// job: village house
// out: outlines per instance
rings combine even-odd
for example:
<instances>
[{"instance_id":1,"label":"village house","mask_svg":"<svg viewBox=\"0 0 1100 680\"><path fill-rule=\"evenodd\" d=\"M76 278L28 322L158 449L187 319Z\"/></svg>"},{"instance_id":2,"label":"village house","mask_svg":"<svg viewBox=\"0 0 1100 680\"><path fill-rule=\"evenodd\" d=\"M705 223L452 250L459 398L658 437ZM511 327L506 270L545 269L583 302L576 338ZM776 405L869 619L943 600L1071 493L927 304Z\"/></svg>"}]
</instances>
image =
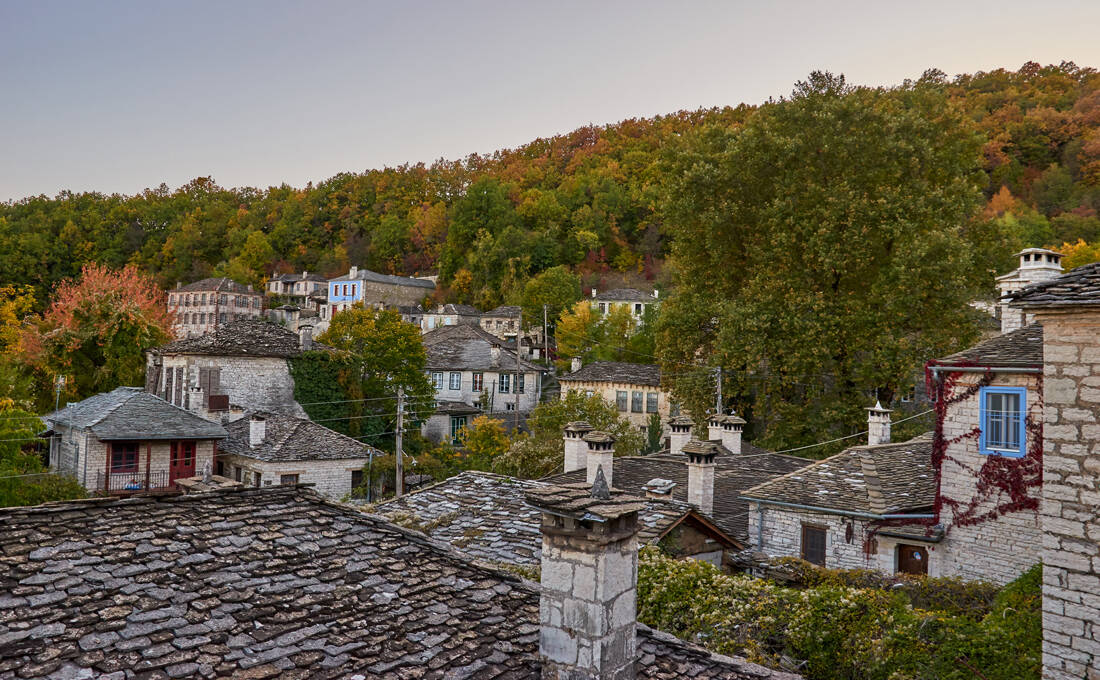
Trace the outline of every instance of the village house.
<instances>
[{"instance_id":1,"label":"village house","mask_svg":"<svg viewBox=\"0 0 1100 680\"><path fill-rule=\"evenodd\" d=\"M607 457L606 452L591 452L591 443L585 439L594 428L583 421L569 423L565 428L563 446L564 472L544 477L543 481L555 484L585 483L593 455L599 456L608 484L643 497L665 488L665 497L692 505L742 545L750 545L748 525L749 506L739 494L746 489L804 467L812 462L801 458L771 453L742 441L744 420L737 416L715 415L707 423L707 439L692 439L693 421L683 416L673 418L669 424L671 448L665 452L644 456Z\"/></svg>"},{"instance_id":2,"label":"village house","mask_svg":"<svg viewBox=\"0 0 1100 680\"><path fill-rule=\"evenodd\" d=\"M435 409L422 425L421 433L427 440L438 443L447 443L453 446L460 447L463 443L460 437L462 429L471 425L474 419L486 412L479 406L469 404L459 401L437 400Z\"/></svg>"},{"instance_id":3,"label":"village house","mask_svg":"<svg viewBox=\"0 0 1100 680\"><path fill-rule=\"evenodd\" d=\"M252 319L226 324L205 335L176 341L148 351L146 359L146 391L159 396L171 403L215 419L225 415L239 415L246 410L261 410L302 417L306 414L294 399L294 382L290 372L289 360L310 349L329 350L326 346L313 342L310 328L304 327L297 333L270 322Z\"/></svg>"},{"instance_id":4,"label":"village house","mask_svg":"<svg viewBox=\"0 0 1100 680\"><path fill-rule=\"evenodd\" d=\"M187 285L179 284L167 294L167 310L174 317L173 331L176 337L183 338L195 337L214 330L224 324L245 319L263 317L263 294L253 290L251 285L244 285L225 277L204 279Z\"/></svg>"},{"instance_id":5,"label":"village house","mask_svg":"<svg viewBox=\"0 0 1100 680\"><path fill-rule=\"evenodd\" d=\"M750 501L750 536L755 536L755 548L770 555L798 556L826 567L871 568L887 573L914 573L1007 583L1034 564L1042 544L1038 514L1042 461L1042 328L1033 325L983 342L967 350L928 363L928 374L937 405L936 432L897 444L890 441L890 412L878 405L868 410L868 444L850 449L791 474L743 492Z\"/></svg>"},{"instance_id":6,"label":"village house","mask_svg":"<svg viewBox=\"0 0 1100 680\"><path fill-rule=\"evenodd\" d=\"M449 303L438 305L427 311L422 312L419 325L424 333L439 327L462 324L476 326L480 326L481 312L474 307L467 305Z\"/></svg>"},{"instance_id":7,"label":"village house","mask_svg":"<svg viewBox=\"0 0 1100 680\"><path fill-rule=\"evenodd\" d=\"M997 277L995 281L1000 300L996 310L1000 318L1002 332L1010 332L1034 322L1033 316L1026 313L1021 309L1013 307L1006 298L1021 291L1026 287L1035 283L1054 279L1063 273L1061 262L1063 255L1055 251L1041 248L1027 248L1016 254L1019 260L1019 266L1016 270Z\"/></svg>"},{"instance_id":8,"label":"village house","mask_svg":"<svg viewBox=\"0 0 1100 680\"><path fill-rule=\"evenodd\" d=\"M1043 564L1043 677L1048 680L1075 680L1100 674L1100 444L1100 298L1100 262L1079 267L1055 279L1033 285L1011 295L1012 306L1033 317L1042 326L1042 447L1039 471L1030 466L1021 480L1002 474L1012 492L1023 495L1030 507L1039 506L1041 537L1041 557ZM1011 460L1037 462L1038 453L1025 446L1023 458Z\"/></svg>"},{"instance_id":9,"label":"village house","mask_svg":"<svg viewBox=\"0 0 1100 680\"><path fill-rule=\"evenodd\" d=\"M304 271L300 273L287 273L274 275L267 281L266 290L269 295L275 296L285 303L292 304L300 308L319 309L326 299L328 288L328 279L319 274Z\"/></svg>"},{"instance_id":10,"label":"village house","mask_svg":"<svg viewBox=\"0 0 1100 680\"><path fill-rule=\"evenodd\" d=\"M625 306L636 319L641 319L649 307L657 304L659 292L655 290L651 294L632 288L625 288L611 289L600 293L593 287L592 292L592 306L601 315L605 315L617 306Z\"/></svg>"},{"instance_id":11,"label":"village house","mask_svg":"<svg viewBox=\"0 0 1100 680\"><path fill-rule=\"evenodd\" d=\"M571 392L580 392L589 396L595 394L616 407L622 417L643 432L647 431L650 419L655 413L666 423L672 412L671 395L660 387L660 367L655 365L605 361L597 361L582 366L579 359L574 359L571 373L561 376L559 380L562 395Z\"/></svg>"},{"instance_id":12,"label":"village house","mask_svg":"<svg viewBox=\"0 0 1100 680\"><path fill-rule=\"evenodd\" d=\"M417 305L435 292L435 282L425 278L414 278L382 274L352 266L347 275L328 280L327 303L322 309L321 316L322 321L329 322L336 313L349 309L356 303L361 303L367 308L386 309Z\"/></svg>"},{"instance_id":13,"label":"village house","mask_svg":"<svg viewBox=\"0 0 1100 680\"><path fill-rule=\"evenodd\" d=\"M526 501L541 511L541 585L464 557L447 544L326 499L297 485L213 490L191 495L148 496L125 500L97 499L0 510L0 570L9 586L0 598L5 614L0 630L0 668L17 678L216 677L485 677L548 680L662 678L668 680L798 680L795 676L716 654L636 622L638 515L645 503L618 491L584 485L530 489Z\"/></svg>"},{"instance_id":14,"label":"village house","mask_svg":"<svg viewBox=\"0 0 1100 680\"><path fill-rule=\"evenodd\" d=\"M540 512L524 502L526 492L548 486L547 482L514 478L486 472L467 471L438 483L377 506L377 512L393 521L413 527L430 526L431 535L452 545L461 552L473 558L499 564L537 567L541 559ZM655 485L638 514L639 541L645 544L659 544L673 555L700 559L721 567L728 552L744 547L691 505L667 498L669 485Z\"/></svg>"},{"instance_id":15,"label":"village house","mask_svg":"<svg viewBox=\"0 0 1100 680\"><path fill-rule=\"evenodd\" d=\"M371 457L386 455L377 449L307 419L269 412L255 412L226 425L227 437L219 446L216 464L217 474L254 487L288 484L311 484L318 493L334 499L344 498L364 485L364 471Z\"/></svg>"},{"instance_id":16,"label":"village house","mask_svg":"<svg viewBox=\"0 0 1100 680\"><path fill-rule=\"evenodd\" d=\"M193 476L199 471L212 465L217 442L228 435L224 428L135 387L120 387L110 392L98 394L42 417L47 429L44 435L50 438L50 468L72 476L91 493L127 494L174 489L176 480Z\"/></svg>"},{"instance_id":17,"label":"village house","mask_svg":"<svg viewBox=\"0 0 1100 680\"><path fill-rule=\"evenodd\" d=\"M502 305L481 314L480 319L480 327L485 331L494 335L503 340L514 340L521 330L522 316L521 306L509 305Z\"/></svg>"},{"instance_id":18,"label":"village house","mask_svg":"<svg viewBox=\"0 0 1100 680\"><path fill-rule=\"evenodd\" d=\"M453 402L481 408L485 413L502 413L518 410L527 413L536 406L540 395L542 368L516 356L514 351L505 348L499 338L470 325L441 326L424 334L423 339L427 355L427 372L435 390L437 402Z\"/></svg>"}]
</instances>

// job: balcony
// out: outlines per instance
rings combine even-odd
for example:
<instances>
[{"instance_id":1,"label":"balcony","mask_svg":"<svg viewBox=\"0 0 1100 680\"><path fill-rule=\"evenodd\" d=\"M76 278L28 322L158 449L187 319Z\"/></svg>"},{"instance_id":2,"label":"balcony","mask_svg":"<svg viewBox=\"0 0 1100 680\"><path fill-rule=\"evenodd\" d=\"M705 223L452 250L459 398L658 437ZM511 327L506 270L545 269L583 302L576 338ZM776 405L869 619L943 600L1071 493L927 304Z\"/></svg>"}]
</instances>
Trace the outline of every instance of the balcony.
<instances>
[{"instance_id":1,"label":"balcony","mask_svg":"<svg viewBox=\"0 0 1100 680\"><path fill-rule=\"evenodd\" d=\"M150 472L114 472L110 473L98 472L97 476L96 491L112 494L131 494L170 490L173 486L169 481L168 471L154 471Z\"/></svg>"}]
</instances>

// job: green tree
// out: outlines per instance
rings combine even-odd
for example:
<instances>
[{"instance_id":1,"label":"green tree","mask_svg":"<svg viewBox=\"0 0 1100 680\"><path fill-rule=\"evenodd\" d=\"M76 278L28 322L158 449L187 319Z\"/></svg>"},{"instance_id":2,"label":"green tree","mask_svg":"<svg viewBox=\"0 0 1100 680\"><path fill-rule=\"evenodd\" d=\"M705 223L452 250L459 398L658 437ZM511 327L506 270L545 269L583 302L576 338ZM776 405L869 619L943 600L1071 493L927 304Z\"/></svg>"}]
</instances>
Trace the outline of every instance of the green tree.
<instances>
[{"instance_id":1,"label":"green tree","mask_svg":"<svg viewBox=\"0 0 1100 680\"><path fill-rule=\"evenodd\" d=\"M726 368L727 390L742 409L751 403L758 423L766 425L768 445L796 445L859 429L870 390L889 404L899 385L928 360L973 342L977 333L966 303L978 293L984 254L968 228L980 203L978 160L980 141L939 84L923 81L888 90L850 87L842 77L817 72L798 84L791 98L763 106L741 129L709 127L690 137L667 161L666 219L677 225L673 246L678 291L662 304L659 350L666 372L704 357ZM673 382L676 398L693 413L703 413L712 399L713 385L699 387Z\"/></svg>"},{"instance_id":2,"label":"green tree","mask_svg":"<svg viewBox=\"0 0 1100 680\"><path fill-rule=\"evenodd\" d=\"M522 301L523 324L528 328L542 325L544 305L548 322L552 325L564 311L572 307L581 297L580 277L569 271L568 267L559 265L546 270L530 279L524 287Z\"/></svg>"},{"instance_id":3,"label":"green tree","mask_svg":"<svg viewBox=\"0 0 1100 680\"><path fill-rule=\"evenodd\" d=\"M555 329L555 335L559 359L558 366L563 370L567 370L573 357L579 357L586 363L597 358L603 339L602 319L593 309L591 303L582 299L574 305L572 310L561 315Z\"/></svg>"},{"instance_id":4,"label":"green tree","mask_svg":"<svg viewBox=\"0 0 1100 680\"><path fill-rule=\"evenodd\" d=\"M32 412L16 407L12 399L0 398L0 507L35 505L51 501L76 499L85 497L85 490L74 478L49 472L40 455L33 447L42 422Z\"/></svg>"},{"instance_id":5,"label":"green tree","mask_svg":"<svg viewBox=\"0 0 1100 680\"><path fill-rule=\"evenodd\" d=\"M628 456L637 455L643 450L644 442L641 432L620 416L614 405L607 402L598 395L587 396L579 392L571 391L564 394L561 399L542 403L531 412L527 422L530 432L516 439L507 453L499 458L495 469L499 472L525 478L538 478L561 470L564 460L563 431L568 422L585 420L599 430L608 432L616 438L615 451L616 456Z\"/></svg>"},{"instance_id":6,"label":"green tree","mask_svg":"<svg viewBox=\"0 0 1100 680\"><path fill-rule=\"evenodd\" d=\"M262 289L265 278L270 271L270 266L275 257L275 252L265 234L261 231L252 231L246 238L239 254L230 260L226 266L224 272L226 276L235 280L253 285L258 289Z\"/></svg>"},{"instance_id":7,"label":"green tree","mask_svg":"<svg viewBox=\"0 0 1100 680\"><path fill-rule=\"evenodd\" d=\"M650 417L647 423L645 445L642 453L648 455L660 451L662 447L663 424L660 415L655 412Z\"/></svg>"},{"instance_id":8,"label":"green tree","mask_svg":"<svg viewBox=\"0 0 1100 680\"><path fill-rule=\"evenodd\" d=\"M463 469L480 470L491 470L494 464L508 449L511 443L500 420L479 415L470 425L461 428L458 437L465 452Z\"/></svg>"},{"instance_id":9,"label":"green tree","mask_svg":"<svg viewBox=\"0 0 1100 680\"><path fill-rule=\"evenodd\" d=\"M357 415L351 417L348 431L376 446L386 446L392 443L396 425L398 389L405 390L405 427L411 429L428 417L434 409L434 391L425 371L427 358L419 327L403 321L397 311L368 309L358 304L334 316L328 329L318 337L318 341L343 352L348 364L345 392L348 398L359 404Z\"/></svg>"}]
</instances>

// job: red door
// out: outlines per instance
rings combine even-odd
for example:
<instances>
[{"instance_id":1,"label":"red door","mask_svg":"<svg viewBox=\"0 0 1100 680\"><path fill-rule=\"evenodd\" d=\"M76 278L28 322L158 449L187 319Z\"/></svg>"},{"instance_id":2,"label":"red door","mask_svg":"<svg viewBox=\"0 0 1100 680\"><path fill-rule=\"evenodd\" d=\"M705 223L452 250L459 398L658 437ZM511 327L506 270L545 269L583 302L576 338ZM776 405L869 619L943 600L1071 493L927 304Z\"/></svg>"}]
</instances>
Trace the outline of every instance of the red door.
<instances>
[{"instance_id":1,"label":"red door","mask_svg":"<svg viewBox=\"0 0 1100 680\"><path fill-rule=\"evenodd\" d=\"M178 478L187 478L195 475L195 442L191 441L171 442L169 473L169 484L172 484Z\"/></svg>"}]
</instances>

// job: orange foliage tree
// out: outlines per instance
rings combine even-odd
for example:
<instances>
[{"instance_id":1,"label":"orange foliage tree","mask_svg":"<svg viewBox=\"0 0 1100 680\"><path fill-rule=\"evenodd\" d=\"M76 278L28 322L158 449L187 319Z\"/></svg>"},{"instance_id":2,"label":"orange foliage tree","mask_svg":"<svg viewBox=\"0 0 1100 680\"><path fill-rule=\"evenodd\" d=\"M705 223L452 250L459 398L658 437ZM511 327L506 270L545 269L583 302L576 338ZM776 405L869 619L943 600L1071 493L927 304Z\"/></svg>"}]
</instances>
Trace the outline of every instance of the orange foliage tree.
<instances>
[{"instance_id":1,"label":"orange foliage tree","mask_svg":"<svg viewBox=\"0 0 1100 680\"><path fill-rule=\"evenodd\" d=\"M138 385L142 383L145 369L144 351L170 340L173 319L167 310L164 291L157 286L151 277L131 264L117 271L101 264L92 263L84 266L79 278L63 280L55 290L50 306L42 317L24 332L22 346L24 360L38 377L40 400L48 402L52 394L49 388L55 375L67 376L65 393L68 398L79 399L123 385Z\"/></svg>"}]
</instances>

